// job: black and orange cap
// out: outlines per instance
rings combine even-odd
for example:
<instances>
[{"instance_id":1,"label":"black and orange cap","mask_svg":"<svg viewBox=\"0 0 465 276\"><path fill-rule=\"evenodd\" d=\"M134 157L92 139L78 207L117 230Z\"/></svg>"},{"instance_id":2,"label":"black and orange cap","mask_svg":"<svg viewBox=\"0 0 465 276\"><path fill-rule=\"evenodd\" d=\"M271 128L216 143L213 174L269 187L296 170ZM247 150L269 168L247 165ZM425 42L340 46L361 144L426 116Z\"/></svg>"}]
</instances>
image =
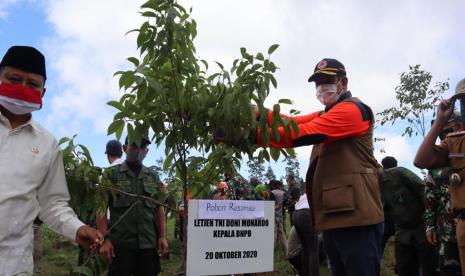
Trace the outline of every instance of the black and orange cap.
<instances>
[{"instance_id":1,"label":"black and orange cap","mask_svg":"<svg viewBox=\"0 0 465 276\"><path fill-rule=\"evenodd\" d=\"M346 71L344 66L342 63L335 59L329 58L325 58L320 61L319 61L315 67L314 72L309 78L308 81L309 82L315 81L318 77L322 75L331 76L335 76L339 77L342 76L346 76Z\"/></svg>"}]
</instances>

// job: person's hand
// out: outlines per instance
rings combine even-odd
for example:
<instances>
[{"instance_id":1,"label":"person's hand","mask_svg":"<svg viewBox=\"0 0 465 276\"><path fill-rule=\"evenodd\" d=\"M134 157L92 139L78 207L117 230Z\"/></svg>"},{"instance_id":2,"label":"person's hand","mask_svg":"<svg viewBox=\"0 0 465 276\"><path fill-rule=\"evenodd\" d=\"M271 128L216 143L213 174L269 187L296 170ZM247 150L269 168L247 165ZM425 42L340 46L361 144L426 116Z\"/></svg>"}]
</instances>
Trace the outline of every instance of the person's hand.
<instances>
[{"instance_id":1,"label":"person's hand","mask_svg":"<svg viewBox=\"0 0 465 276\"><path fill-rule=\"evenodd\" d=\"M437 237L435 232L429 231L427 232L426 233L426 238L429 243L434 246L436 245L437 241Z\"/></svg>"},{"instance_id":2,"label":"person's hand","mask_svg":"<svg viewBox=\"0 0 465 276\"><path fill-rule=\"evenodd\" d=\"M435 122L436 122L442 127L446 124L452 114L454 110L454 106L452 104L449 100L442 100L439 104L437 108L437 114Z\"/></svg>"},{"instance_id":3,"label":"person's hand","mask_svg":"<svg viewBox=\"0 0 465 276\"><path fill-rule=\"evenodd\" d=\"M115 256L113 245L109 239L106 239L101 247L99 252L104 259L107 263L107 264L111 264L112 258L116 257Z\"/></svg>"},{"instance_id":4,"label":"person's hand","mask_svg":"<svg viewBox=\"0 0 465 276\"><path fill-rule=\"evenodd\" d=\"M161 254L161 256L166 256L168 253L168 242L166 238L167 237L162 237L158 238L158 250Z\"/></svg>"},{"instance_id":5,"label":"person's hand","mask_svg":"<svg viewBox=\"0 0 465 276\"><path fill-rule=\"evenodd\" d=\"M86 248L89 247L91 251L94 251L97 247L101 246L104 240L104 237L102 233L98 230L90 227L86 225L82 225L78 230L76 236L76 242L81 246Z\"/></svg>"}]
</instances>

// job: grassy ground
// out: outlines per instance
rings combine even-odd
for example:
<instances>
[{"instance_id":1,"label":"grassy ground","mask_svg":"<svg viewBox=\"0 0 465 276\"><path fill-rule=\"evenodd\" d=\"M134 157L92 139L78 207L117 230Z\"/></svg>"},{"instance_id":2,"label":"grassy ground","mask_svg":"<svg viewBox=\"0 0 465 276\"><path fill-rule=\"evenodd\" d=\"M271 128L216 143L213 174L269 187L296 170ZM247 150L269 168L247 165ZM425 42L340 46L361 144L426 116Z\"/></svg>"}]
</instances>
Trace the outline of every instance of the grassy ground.
<instances>
[{"instance_id":1,"label":"grassy ground","mask_svg":"<svg viewBox=\"0 0 465 276\"><path fill-rule=\"evenodd\" d=\"M40 275L62 276L69 275L72 268L77 265L78 253L77 247L72 243L68 241L44 227L43 232L44 254L40 263L41 271ZM182 255L182 244L179 240L175 240L173 236L174 221L169 219L168 226L168 236L170 248L170 260L162 260L162 265L163 271L160 275L173 275L181 271ZM276 249L275 254L274 273L262 273L261 275L295 275L291 265L289 264L281 250ZM382 260L382 265L381 276L394 276L394 257L393 242L389 241L385 254ZM331 275L327 268L321 266L321 276L327 276ZM287 229L286 233L289 233L289 225L285 225Z\"/></svg>"}]
</instances>

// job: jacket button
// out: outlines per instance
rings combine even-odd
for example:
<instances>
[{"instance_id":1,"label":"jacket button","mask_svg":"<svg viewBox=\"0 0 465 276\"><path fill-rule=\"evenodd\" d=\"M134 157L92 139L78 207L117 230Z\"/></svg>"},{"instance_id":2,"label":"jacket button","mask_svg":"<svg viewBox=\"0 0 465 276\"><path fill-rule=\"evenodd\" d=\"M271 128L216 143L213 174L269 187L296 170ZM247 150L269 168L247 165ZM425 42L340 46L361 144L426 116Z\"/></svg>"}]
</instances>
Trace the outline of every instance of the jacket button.
<instances>
[{"instance_id":1,"label":"jacket button","mask_svg":"<svg viewBox=\"0 0 465 276\"><path fill-rule=\"evenodd\" d=\"M458 173L454 173L452 174L450 179L452 184L456 184L457 185L461 184L462 181L460 175Z\"/></svg>"}]
</instances>

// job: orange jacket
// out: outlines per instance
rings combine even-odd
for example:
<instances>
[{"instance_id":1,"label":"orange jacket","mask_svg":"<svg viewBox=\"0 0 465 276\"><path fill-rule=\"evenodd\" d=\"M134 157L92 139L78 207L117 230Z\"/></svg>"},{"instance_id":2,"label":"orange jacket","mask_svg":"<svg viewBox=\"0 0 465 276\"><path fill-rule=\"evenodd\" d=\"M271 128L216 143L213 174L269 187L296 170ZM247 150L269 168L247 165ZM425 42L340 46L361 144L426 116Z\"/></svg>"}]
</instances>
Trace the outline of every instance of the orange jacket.
<instances>
[{"instance_id":1,"label":"orange jacket","mask_svg":"<svg viewBox=\"0 0 465 276\"><path fill-rule=\"evenodd\" d=\"M350 101L340 101L352 97L349 91L335 104L327 107L325 112L321 111L312 113L307 115L290 117L285 115L279 115L282 117L289 118L293 118L297 123L299 130L298 135L294 132L292 126L290 136L286 136L283 126L278 128L278 132L280 137L279 141L275 140L271 132L271 128L269 128L270 136L270 146L277 148L285 148L296 147L315 144L325 142L330 142L351 137L360 136L367 133L373 119L369 113L368 109L364 104ZM272 124L272 112L268 111L268 123ZM260 131L258 128L257 143L261 146L260 137Z\"/></svg>"}]
</instances>

